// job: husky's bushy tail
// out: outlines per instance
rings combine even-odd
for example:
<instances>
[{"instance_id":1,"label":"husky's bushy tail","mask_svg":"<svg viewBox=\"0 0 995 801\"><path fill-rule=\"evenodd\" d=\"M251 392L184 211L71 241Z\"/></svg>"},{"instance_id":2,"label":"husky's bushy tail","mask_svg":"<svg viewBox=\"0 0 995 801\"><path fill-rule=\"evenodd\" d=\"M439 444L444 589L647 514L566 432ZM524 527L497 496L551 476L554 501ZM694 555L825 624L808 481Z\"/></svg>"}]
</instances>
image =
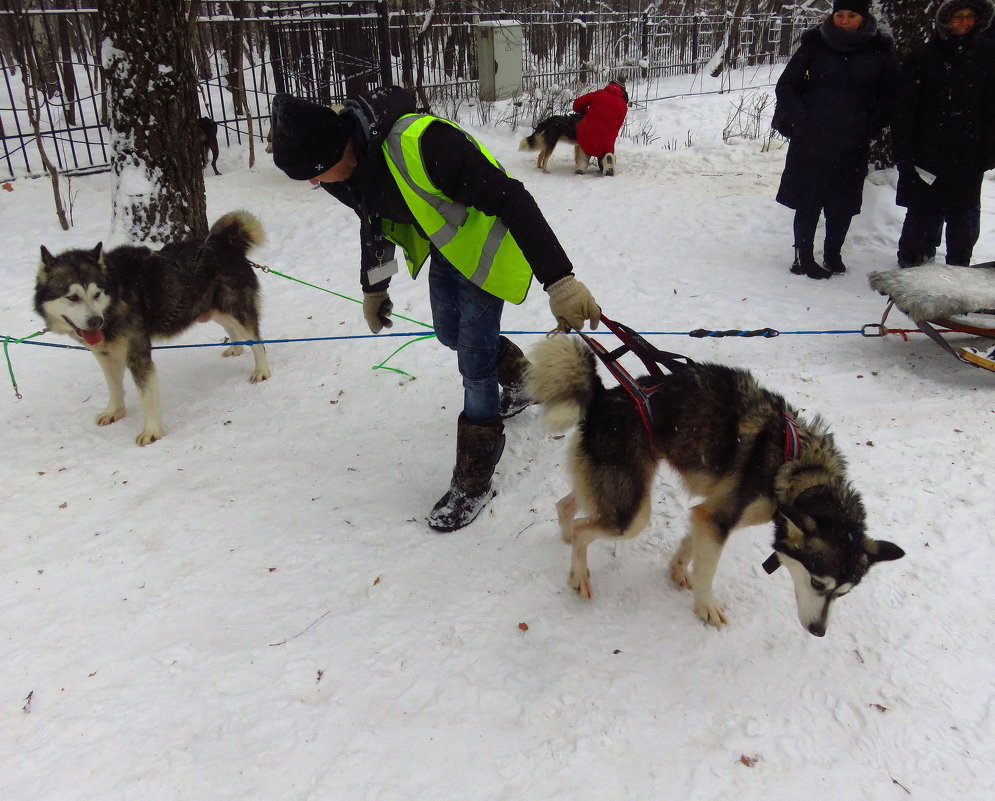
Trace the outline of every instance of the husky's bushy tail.
<instances>
[{"instance_id":1,"label":"husky's bushy tail","mask_svg":"<svg viewBox=\"0 0 995 801\"><path fill-rule=\"evenodd\" d=\"M208 236L208 242L217 244L245 254L255 247L261 245L265 240L265 234L261 223L256 217L243 209L227 213L220 218L211 226Z\"/></svg>"},{"instance_id":2,"label":"husky's bushy tail","mask_svg":"<svg viewBox=\"0 0 995 801\"><path fill-rule=\"evenodd\" d=\"M536 131L531 134L520 141L519 146L519 151L533 151L541 149L543 142L542 134Z\"/></svg>"},{"instance_id":3,"label":"husky's bushy tail","mask_svg":"<svg viewBox=\"0 0 995 801\"><path fill-rule=\"evenodd\" d=\"M538 343L531 355L531 365L527 372L527 393L538 403L543 404L543 421L551 431L563 431L582 420L593 397L605 388L597 372L596 356L577 336L557 335Z\"/></svg>"}]
</instances>

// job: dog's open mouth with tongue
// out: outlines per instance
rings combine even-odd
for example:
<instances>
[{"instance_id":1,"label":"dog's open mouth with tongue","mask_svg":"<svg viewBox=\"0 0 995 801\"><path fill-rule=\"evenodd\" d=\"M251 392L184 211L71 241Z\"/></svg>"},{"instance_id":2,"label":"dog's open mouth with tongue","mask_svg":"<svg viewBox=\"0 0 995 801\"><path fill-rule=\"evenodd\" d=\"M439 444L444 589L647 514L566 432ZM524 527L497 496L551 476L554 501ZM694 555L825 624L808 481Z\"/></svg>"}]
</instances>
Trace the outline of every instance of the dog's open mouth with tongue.
<instances>
[{"instance_id":1,"label":"dog's open mouth with tongue","mask_svg":"<svg viewBox=\"0 0 995 801\"><path fill-rule=\"evenodd\" d=\"M70 320L63 315L63 318L72 328L77 336L87 344L93 346L100 344L104 338L103 332L99 329L85 330L79 328Z\"/></svg>"}]
</instances>

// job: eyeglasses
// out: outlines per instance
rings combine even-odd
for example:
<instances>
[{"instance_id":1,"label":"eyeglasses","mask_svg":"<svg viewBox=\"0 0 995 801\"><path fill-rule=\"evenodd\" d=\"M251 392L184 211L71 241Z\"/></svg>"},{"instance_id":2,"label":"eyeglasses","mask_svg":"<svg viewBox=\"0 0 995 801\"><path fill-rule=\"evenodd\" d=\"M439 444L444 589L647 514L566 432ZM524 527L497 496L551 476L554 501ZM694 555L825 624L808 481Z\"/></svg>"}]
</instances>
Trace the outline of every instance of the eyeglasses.
<instances>
[{"instance_id":1,"label":"eyeglasses","mask_svg":"<svg viewBox=\"0 0 995 801\"><path fill-rule=\"evenodd\" d=\"M955 13L951 18L952 21L973 21L977 18L975 13L971 12L966 12L962 13Z\"/></svg>"}]
</instances>

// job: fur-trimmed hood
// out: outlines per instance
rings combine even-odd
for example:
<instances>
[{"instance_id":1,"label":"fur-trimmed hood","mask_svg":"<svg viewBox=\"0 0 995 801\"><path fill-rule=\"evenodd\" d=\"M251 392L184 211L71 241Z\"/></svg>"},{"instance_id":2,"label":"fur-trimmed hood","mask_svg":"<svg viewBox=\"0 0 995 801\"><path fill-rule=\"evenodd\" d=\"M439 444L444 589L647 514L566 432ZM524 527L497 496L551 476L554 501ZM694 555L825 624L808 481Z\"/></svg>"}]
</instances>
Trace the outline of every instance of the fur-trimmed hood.
<instances>
[{"instance_id":1,"label":"fur-trimmed hood","mask_svg":"<svg viewBox=\"0 0 995 801\"><path fill-rule=\"evenodd\" d=\"M993 5L987 0L945 0L936 12L935 23L937 35L942 39L949 39L952 35L950 23L953 14L960 9L969 8L973 10L977 16L977 21L968 36L975 36L989 27L992 21L993 13Z\"/></svg>"}]
</instances>

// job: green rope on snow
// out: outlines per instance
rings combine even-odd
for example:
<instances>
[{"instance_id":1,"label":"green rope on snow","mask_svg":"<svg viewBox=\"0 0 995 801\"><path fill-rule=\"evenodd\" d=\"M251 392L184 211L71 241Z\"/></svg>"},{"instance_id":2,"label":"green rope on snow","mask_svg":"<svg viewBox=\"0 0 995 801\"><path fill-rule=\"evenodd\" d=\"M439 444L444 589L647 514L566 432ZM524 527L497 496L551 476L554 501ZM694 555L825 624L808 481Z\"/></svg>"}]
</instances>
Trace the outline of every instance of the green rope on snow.
<instances>
[{"instance_id":1,"label":"green rope on snow","mask_svg":"<svg viewBox=\"0 0 995 801\"><path fill-rule=\"evenodd\" d=\"M434 333L415 338L409 340L400 346L379 364L372 367L372 370L382 369L392 371L409 377L415 379L416 377L398 368L386 367L386 362L406 347L414 343L435 337Z\"/></svg>"},{"instance_id":2,"label":"green rope on snow","mask_svg":"<svg viewBox=\"0 0 995 801\"><path fill-rule=\"evenodd\" d=\"M325 288L292 276L277 271L265 266L250 262L254 266L263 271L319 290L343 299L351 301L362 305L363 301ZM414 323L431 329L433 325L411 318L397 314L393 314L392 317Z\"/></svg>"},{"instance_id":3,"label":"green rope on snow","mask_svg":"<svg viewBox=\"0 0 995 801\"><path fill-rule=\"evenodd\" d=\"M8 371L16 399L21 399L22 397L19 392L12 366L12 363L9 354L9 344L13 339L9 336L4 337L3 349ZM45 329L12 341L16 344L20 344L27 340L45 334Z\"/></svg>"},{"instance_id":4,"label":"green rope on snow","mask_svg":"<svg viewBox=\"0 0 995 801\"><path fill-rule=\"evenodd\" d=\"M264 272L279 276L284 278L319 290L343 299L362 304L362 300L348 296L272 269L267 266L259 265L250 261L252 265ZM373 370L383 369L395 372L414 378L411 374L399 369L385 366L390 359L410 344L434 337L435 333L410 340L398 348L379 364L372 367ZM398 314L392 314L392 317L410 322L432 329L433 325Z\"/></svg>"}]
</instances>

